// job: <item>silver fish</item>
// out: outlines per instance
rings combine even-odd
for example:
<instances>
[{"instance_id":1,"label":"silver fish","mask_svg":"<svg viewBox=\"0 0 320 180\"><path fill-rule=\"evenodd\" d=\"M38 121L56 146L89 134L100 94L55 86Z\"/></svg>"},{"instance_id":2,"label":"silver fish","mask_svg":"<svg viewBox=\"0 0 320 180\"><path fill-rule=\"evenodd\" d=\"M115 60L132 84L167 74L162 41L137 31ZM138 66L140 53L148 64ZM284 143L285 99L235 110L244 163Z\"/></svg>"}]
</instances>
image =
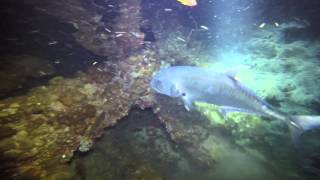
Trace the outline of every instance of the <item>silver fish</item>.
<instances>
[{"instance_id":1,"label":"silver fish","mask_svg":"<svg viewBox=\"0 0 320 180\"><path fill-rule=\"evenodd\" d=\"M304 132L313 128L320 127L320 116L291 116L277 110L261 98L257 96L254 92L235 79L233 72L218 72L205 68L186 66L176 66L163 69L156 73L150 83L151 88L158 93L172 97L181 98L187 111L194 109L193 102L204 102L217 105L220 109L220 111L223 115L228 112L233 111L243 112L262 116L271 117L285 121L289 125L294 141Z\"/></svg>"}]
</instances>

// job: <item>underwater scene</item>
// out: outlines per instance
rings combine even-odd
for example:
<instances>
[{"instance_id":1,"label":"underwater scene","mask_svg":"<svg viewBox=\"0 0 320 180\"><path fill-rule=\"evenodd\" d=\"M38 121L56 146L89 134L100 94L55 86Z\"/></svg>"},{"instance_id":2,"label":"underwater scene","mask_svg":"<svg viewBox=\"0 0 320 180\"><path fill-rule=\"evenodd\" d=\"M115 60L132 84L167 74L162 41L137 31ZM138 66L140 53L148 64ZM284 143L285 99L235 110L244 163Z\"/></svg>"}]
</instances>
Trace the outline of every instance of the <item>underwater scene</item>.
<instances>
[{"instance_id":1,"label":"underwater scene","mask_svg":"<svg viewBox=\"0 0 320 180\"><path fill-rule=\"evenodd\" d=\"M320 0L298 0L1 0L0 5L0 179L6 180L202 180L320 180Z\"/></svg>"}]
</instances>

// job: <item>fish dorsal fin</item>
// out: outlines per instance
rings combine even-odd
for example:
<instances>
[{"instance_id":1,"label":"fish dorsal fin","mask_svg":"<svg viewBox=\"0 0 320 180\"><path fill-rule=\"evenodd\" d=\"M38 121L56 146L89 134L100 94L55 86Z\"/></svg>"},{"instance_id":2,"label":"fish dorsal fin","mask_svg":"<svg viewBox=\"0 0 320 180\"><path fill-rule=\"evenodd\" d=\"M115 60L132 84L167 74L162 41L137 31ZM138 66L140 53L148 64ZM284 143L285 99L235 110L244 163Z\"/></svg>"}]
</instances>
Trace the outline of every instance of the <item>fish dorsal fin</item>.
<instances>
[{"instance_id":1,"label":"fish dorsal fin","mask_svg":"<svg viewBox=\"0 0 320 180\"><path fill-rule=\"evenodd\" d=\"M236 80L240 79L237 77L237 76L241 70L242 71L248 69L249 67L245 65L241 65L239 66L233 67L225 70L224 72L227 76L231 77Z\"/></svg>"},{"instance_id":2,"label":"fish dorsal fin","mask_svg":"<svg viewBox=\"0 0 320 180\"><path fill-rule=\"evenodd\" d=\"M256 99L257 101L270 108L272 108L272 106L264 100L261 97L257 96L255 92L244 85L235 78L237 77L232 77L227 75L230 80L232 80L233 84L240 90L241 90L242 93L249 97Z\"/></svg>"}]
</instances>

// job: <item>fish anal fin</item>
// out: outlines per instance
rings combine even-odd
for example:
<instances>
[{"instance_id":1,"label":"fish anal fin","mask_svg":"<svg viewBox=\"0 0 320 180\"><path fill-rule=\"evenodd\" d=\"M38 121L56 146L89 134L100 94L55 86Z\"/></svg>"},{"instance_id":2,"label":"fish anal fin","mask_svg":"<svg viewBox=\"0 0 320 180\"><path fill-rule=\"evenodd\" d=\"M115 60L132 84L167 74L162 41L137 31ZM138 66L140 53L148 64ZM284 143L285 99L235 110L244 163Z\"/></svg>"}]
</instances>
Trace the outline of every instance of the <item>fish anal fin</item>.
<instances>
[{"instance_id":1,"label":"fish anal fin","mask_svg":"<svg viewBox=\"0 0 320 180\"><path fill-rule=\"evenodd\" d=\"M225 118L228 113L233 112L239 112L249 114L260 115L259 113L244 109L238 108L227 106L220 106L219 109L219 113Z\"/></svg>"},{"instance_id":2,"label":"fish anal fin","mask_svg":"<svg viewBox=\"0 0 320 180\"><path fill-rule=\"evenodd\" d=\"M300 143L300 136L306 131L316 128L320 128L320 116L290 116L290 125L289 123L291 137L293 142L297 148Z\"/></svg>"},{"instance_id":3,"label":"fish anal fin","mask_svg":"<svg viewBox=\"0 0 320 180\"><path fill-rule=\"evenodd\" d=\"M295 124L298 128L299 127L304 130L302 131L307 131L315 128L319 128L320 126L320 116L291 116L290 119L294 125Z\"/></svg>"}]
</instances>

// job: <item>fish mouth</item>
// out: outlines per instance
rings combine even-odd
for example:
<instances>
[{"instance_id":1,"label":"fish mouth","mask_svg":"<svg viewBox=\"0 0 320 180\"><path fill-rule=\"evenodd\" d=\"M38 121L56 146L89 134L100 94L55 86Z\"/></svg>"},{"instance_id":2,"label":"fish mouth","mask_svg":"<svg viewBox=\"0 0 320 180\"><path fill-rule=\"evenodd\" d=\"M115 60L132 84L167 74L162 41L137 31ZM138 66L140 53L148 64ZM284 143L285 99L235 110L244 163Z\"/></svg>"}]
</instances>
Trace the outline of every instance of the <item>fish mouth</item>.
<instances>
[{"instance_id":1,"label":"fish mouth","mask_svg":"<svg viewBox=\"0 0 320 180\"><path fill-rule=\"evenodd\" d=\"M151 80L150 84L149 84L151 88L152 89L156 91L158 91L158 89L156 88L154 80Z\"/></svg>"},{"instance_id":2,"label":"fish mouth","mask_svg":"<svg viewBox=\"0 0 320 180\"><path fill-rule=\"evenodd\" d=\"M161 90L155 87L152 87L153 91L158 92L156 93L161 93Z\"/></svg>"},{"instance_id":3,"label":"fish mouth","mask_svg":"<svg viewBox=\"0 0 320 180\"><path fill-rule=\"evenodd\" d=\"M153 80L150 82L150 85L151 89L154 89L152 90L158 93L161 93L161 91L156 85L155 80Z\"/></svg>"}]
</instances>

